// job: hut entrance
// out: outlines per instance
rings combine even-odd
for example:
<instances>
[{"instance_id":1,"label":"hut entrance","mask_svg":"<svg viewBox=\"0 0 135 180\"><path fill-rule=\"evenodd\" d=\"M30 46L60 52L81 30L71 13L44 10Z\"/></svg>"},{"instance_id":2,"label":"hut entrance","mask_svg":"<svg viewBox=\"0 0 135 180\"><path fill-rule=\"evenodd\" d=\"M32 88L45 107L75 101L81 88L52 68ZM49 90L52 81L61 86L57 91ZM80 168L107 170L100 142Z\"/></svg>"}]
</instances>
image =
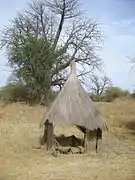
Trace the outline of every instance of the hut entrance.
<instances>
[{"instance_id":1,"label":"hut entrance","mask_svg":"<svg viewBox=\"0 0 135 180\"><path fill-rule=\"evenodd\" d=\"M51 123L47 120L44 125L44 134L41 141L40 142L41 145L44 145L46 150L49 151L58 151L63 154L74 153L74 152L77 153L82 153L83 151L82 152L83 144L83 139L78 138L74 135L68 136L64 136L66 135L62 134L58 136L57 137L54 133L54 128L52 123Z\"/></svg>"},{"instance_id":2,"label":"hut entrance","mask_svg":"<svg viewBox=\"0 0 135 180\"><path fill-rule=\"evenodd\" d=\"M94 151L98 152L100 148L99 148L101 143L100 142L102 138L102 130L98 128L97 130L91 131L90 131L83 127L77 126L77 127L84 135L84 139L77 138L75 135L70 136L66 136L62 134L63 135L55 136L54 133L54 128L52 123L49 123L48 119L45 123L44 132L44 144L46 148L46 150L52 151L59 151L59 152L64 154L73 153L86 153L90 151Z\"/></svg>"}]
</instances>

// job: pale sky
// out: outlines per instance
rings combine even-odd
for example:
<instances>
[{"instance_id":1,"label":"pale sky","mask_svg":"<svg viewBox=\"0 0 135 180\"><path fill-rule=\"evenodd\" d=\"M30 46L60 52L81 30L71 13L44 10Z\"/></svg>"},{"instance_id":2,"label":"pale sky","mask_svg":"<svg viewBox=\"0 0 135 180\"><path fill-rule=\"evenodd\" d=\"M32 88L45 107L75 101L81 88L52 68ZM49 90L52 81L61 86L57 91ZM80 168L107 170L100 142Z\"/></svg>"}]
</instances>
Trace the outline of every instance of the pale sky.
<instances>
[{"instance_id":1,"label":"pale sky","mask_svg":"<svg viewBox=\"0 0 135 180\"><path fill-rule=\"evenodd\" d=\"M106 75L112 79L113 84L121 87L122 88L131 90L135 89L135 72L131 72L130 69L131 65L128 60L126 56L135 56L135 0L81 0L82 8L87 10L87 15L97 20L101 25L102 32L104 35L105 46L101 54L101 56L104 62L105 70ZM26 7L27 0L20 1L18 0L3 0L5 1L0 0L0 29L9 24L9 20L16 14L16 11L19 11ZM0 50L0 86L3 86L6 82L6 81L10 74L7 70L6 64L7 60L5 56L4 57L4 52Z\"/></svg>"}]
</instances>

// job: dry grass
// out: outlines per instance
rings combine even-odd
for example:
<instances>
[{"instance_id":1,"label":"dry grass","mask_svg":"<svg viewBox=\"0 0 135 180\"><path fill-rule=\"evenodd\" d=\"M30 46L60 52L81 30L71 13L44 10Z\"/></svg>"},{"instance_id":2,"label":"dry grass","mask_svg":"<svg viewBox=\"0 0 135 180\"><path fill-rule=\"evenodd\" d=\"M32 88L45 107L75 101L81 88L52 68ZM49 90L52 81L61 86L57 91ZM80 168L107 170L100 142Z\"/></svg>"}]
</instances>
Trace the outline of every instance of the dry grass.
<instances>
[{"instance_id":1,"label":"dry grass","mask_svg":"<svg viewBox=\"0 0 135 180\"><path fill-rule=\"evenodd\" d=\"M135 155L134 151L135 143L135 101L127 101L118 101L111 103L99 103L99 106L104 115L107 119L110 129L108 133L104 133L104 154L100 156L95 155L97 154L81 155L68 155L62 156L55 158L45 153L43 149L39 149L35 148L38 144L38 139L40 132L38 128L40 120L44 112L44 108L39 106L32 107L22 104L12 104L4 106L1 102L0 105L0 180L32 180L36 179L43 180L89 180L87 179L96 180L106 180L110 179L117 180L135 180ZM75 135L80 135L80 132L76 129L72 127L56 127L56 133L60 132L69 135L75 133Z\"/></svg>"}]
</instances>

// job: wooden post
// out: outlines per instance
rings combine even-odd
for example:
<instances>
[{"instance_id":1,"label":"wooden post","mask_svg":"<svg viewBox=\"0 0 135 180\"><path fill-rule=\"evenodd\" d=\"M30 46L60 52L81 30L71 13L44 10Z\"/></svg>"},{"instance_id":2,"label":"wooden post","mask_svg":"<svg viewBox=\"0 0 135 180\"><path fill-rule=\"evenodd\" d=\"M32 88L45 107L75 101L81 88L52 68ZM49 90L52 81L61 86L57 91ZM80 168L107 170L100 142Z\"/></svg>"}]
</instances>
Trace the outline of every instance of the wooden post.
<instances>
[{"instance_id":1,"label":"wooden post","mask_svg":"<svg viewBox=\"0 0 135 180\"><path fill-rule=\"evenodd\" d=\"M86 132L84 134L84 153L86 153L92 151L96 151L96 130L92 131L86 130Z\"/></svg>"},{"instance_id":2,"label":"wooden post","mask_svg":"<svg viewBox=\"0 0 135 180\"><path fill-rule=\"evenodd\" d=\"M51 123L49 123L48 119L46 122L46 126L47 140L46 142L47 150L52 150L53 144L53 137L54 139L53 134L53 124Z\"/></svg>"},{"instance_id":3,"label":"wooden post","mask_svg":"<svg viewBox=\"0 0 135 180\"><path fill-rule=\"evenodd\" d=\"M87 138L87 129L84 133L84 153L87 153L87 143L88 145Z\"/></svg>"},{"instance_id":4,"label":"wooden post","mask_svg":"<svg viewBox=\"0 0 135 180\"><path fill-rule=\"evenodd\" d=\"M102 131L99 127L97 130L96 146L96 151L97 153L101 153L102 149Z\"/></svg>"}]
</instances>

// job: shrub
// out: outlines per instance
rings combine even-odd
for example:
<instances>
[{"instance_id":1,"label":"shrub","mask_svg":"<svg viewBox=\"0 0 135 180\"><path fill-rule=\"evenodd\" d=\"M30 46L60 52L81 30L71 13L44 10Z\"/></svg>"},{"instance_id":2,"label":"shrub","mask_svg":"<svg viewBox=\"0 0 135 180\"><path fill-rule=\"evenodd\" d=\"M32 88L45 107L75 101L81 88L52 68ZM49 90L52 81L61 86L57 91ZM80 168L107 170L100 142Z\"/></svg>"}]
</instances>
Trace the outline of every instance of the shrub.
<instances>
[{"instance_id":1,"label":"shrub","mask_svg":"<svg viewBox=\"0 0 135 180\"><path fill-rule=\"evenodd\" d=\"M116 87L110 87L105 91L104 95L104 99L103 97L104 101L109 102L111 102L115 99L125 97L127 97L131 94L129 92L121 89L122 88Z\"/></svg>"},{"instance_id":2,"label":"shrub","mask_svg":"<svg viewBox=\"0 0 135 180\"><path fill-rule=\"evenodd\" d=\"M90 97L92 101L97 102L103 101L103 96L94 94L90 94Z\"/></svg>"},{"instance_id":3,"label":"shrub","mask_svg":"<svg viewBox=\"0 0 135 180\"><path fill-rule=\"evenodd\" d=\"M19 83L10 83L5 86L1 88L0 93L0 99L4 101L10 102L23 101L27 101L29 95L29 91L27 87L26 86Z\"/></svg>"},{"instance_id":4,"label":"shrub","mask_svg":"<svg viewBox=\"0 0 135 180\"><path fill-rule=\"evenodd\" d=\"M48 103L51 103L54 99L56 97L57 93L56 93L51 90L48 93L48 94L43 95L42 101L39 97L41 97L37 95L30 90L30 88L23 84L19 83L10 83L0 89L0 100L2 100L8 102L25 102L31 104L38 104L40 103L42 105L48 105Z\"/></svg>"},{"instance_id":5,"label":"shrub","mask_svg":"<svg viewBox=\"0 0 135 180\"><path fill-rule=\"evenodd\" d=\"M127 91L125 90L120 89L122 88L116 87L108 87L103 94L99 95L95 94L90 94L90 99L91 97L92 101L99 102L101 101L106 102L111 102L116 99L119 98L126 98L131 97L131 95L131 94ZM135 93L133 94L132 95L133 96L135 97Z\"/></svg>"},{"instance_id":6,"label":"shrub","mask_svg":"<svg viewBox=\"0 0 135 180\"><path fill-rule=\"evenodd\" d=\"M135 91L133 91L133 94L132 92L131 97L135 99Z\"/></svg>"}]
</instances>

